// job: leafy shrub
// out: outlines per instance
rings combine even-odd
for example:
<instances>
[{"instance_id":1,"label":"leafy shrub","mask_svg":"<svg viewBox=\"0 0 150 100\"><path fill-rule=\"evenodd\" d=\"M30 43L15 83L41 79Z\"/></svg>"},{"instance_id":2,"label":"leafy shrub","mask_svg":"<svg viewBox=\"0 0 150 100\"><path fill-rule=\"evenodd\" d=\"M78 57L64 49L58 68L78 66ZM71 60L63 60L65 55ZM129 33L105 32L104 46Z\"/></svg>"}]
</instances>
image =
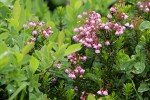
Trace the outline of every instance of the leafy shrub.
<instances>
[{"instance_id":1,"label":"leafy shrub","mask_svg":"<svg viewBox=\"0 0 150 100\"><path fill-rule=\"evenodd\" d=\"M150 73L150 50L149 46L150 42L150 24L149 19L150 13L150 2L147 0L121 0L117 1L113 0L70 0L70 4L68 4L64 7L57 7L53 12L49 11L46 3L41 0L0 0L0 79L0 99L5 100L5 99L12 100L80 100L129 100L136 99L143 100L148 100L150 96L149 92L150 80L149 81Z\"/></svg>"}]
</instances>

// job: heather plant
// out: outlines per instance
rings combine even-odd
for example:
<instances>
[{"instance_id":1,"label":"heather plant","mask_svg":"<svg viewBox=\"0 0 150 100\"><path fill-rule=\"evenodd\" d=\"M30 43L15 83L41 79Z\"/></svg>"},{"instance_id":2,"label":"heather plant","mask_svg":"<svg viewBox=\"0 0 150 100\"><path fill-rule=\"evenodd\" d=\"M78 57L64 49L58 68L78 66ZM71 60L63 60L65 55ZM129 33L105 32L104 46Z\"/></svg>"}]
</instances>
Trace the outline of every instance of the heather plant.
<instances>
[{"instance_id":1,"label":"heather plant","mask_svg":"<svg viewBox=\"0 0 150 100\"><path fill-rule=\"evenodd\" d=\"M147 0L68 0L65 7L58 7L52 11L48 10L47 3L42 0L0 0L0 79L0 99L5 100L80 100L149 100L150 96L149 92L150 90L150 62L150 46L149 48L150 40L150 20L149 22L150 14L150 2Z\"/></svg>"}]
</instances>

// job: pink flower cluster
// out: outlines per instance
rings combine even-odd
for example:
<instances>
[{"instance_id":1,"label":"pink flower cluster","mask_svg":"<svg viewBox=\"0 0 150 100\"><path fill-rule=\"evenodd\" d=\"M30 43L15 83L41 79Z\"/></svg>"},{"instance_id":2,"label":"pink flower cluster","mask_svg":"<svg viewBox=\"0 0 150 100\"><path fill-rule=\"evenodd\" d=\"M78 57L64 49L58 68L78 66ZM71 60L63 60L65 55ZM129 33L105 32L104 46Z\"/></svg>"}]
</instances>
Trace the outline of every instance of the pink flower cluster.
<instances>
[{"instance_id":1,"label":"pink flower cluster","mask_svg":"<svg viewBox=\"0 0 150 100\"><path fill-rule=\"evenodd\" d=\"M150 13L150 2L148 1L142 2L144 1L140 1L136 4L139 6L140 10L148 13L149 11Z\"/></svg>"},{"instance_id":2,"label":"pink flower cluster","mask_svg":"<svg viewBox=\"0 0 150 100\"><path fill-rule=\"evenodd\" d=\"M81 66L75 66L77 67L73 70L70 69L72 68L67 68L65 71L71 79L75 79L79 76L81 78L82 78L85 71Z\"/></svg>"},{"instance_id":3,"label":"pink flower cluster","mask_svg":"<svg viewBox=\"0 0 150 100\"><path fill-rule=\"evenodd\" d=\"M129 24L129 22L128 22L123 25L119 22L116 22L115 18L114 20L111 18L114 18L112 17L117 18L121 20L127 20L128 19L128 15L126 13L122 12L120 12L122 13L118 12L117 8L113 7L111 8L110 9L110 14L107 15L107 16L109 20L110 21L108 21L105 23L99 23L100 30L101 29L102 29L106 31L106 33L110 31L114 32L116 36L117 35L118 36L123 34L127 27L128 28L132 28L130 29L134 28L134 25L133 24ZM108 39L105 43L105 46L107 44L108 45L109 44Z\"/></svg>"},{"instance_id":4,"label":"pink flower cluster","mask_svg":"<svg viewBox=\"0 0 150 100\"><path fill-rule=\"evenodd\" d=\"M80 98L80 100L86 100L85 96L86 98L85 93L85 92L82 92Z\"/></svg>"},{"instance_id":5,"label":"pink flower cluster","mask_svg":"<svg viewBox=\"0 0 150 100\"><path fill-rule=\"evenodd\" d=\"M100 49L102 46L99 42L99 40L96 34L99 28L98 25L101 21L101 17L100 14L99 14L94 11L93 11L89 14L86 13L88 12L83 12L83 14L78 16L78 18L83 18L80 16L87 16L86 20L85 18L85 23L81 26L77 28L74 29L74 32L78 32L80 33L74 36L73 35L73 39L74 41L82 43L83 45L89 48L94 48L96 53L100 53Z\"/></svg>"},{"instance_id":6,"label":"pink flower cluster","mask_svg":"<svg viewBox=\"0 0 150 100\"><path fill-rule=\"evenodd\" d=\"M100 96L107 96L108 94L108 90L99 89L101 90L97 91L97 94Z\"/></svg>"},{"instance_id":7,"label":"pink flower cluster","mask_svg":"<svg viewBox=\"0 0 150 100\"><path fill-rule=\"evenodd\" d=\"M66 72L71 79L76 79L78 77L82 78L85 71L80 65L76 65L78 64L78 62L82 61L86 61L87 57L85 56L80 55L80 54L73 53L69 55L68 54L68 59L74 66L75 64L75 68L73 70L73 67L70 67L65 70L65 74Z\"/></svg>"},{"instance_id":8,"label":"pink flower cluster","mask_svg":"<svg viewBox=\"0 0 150 100\"><path fill-rule=\"evenodd\" d=\"M69 55L68 56L69 61L73 64L77 64L77 62L82 61L86 61L87 57L85 56L80 55L80 54L73 53Z\"/></svg>"},{"instance_id":9,"label":"pink flower cluster","mask_svg":"<svg viewBox=\"0 0 150 100\"><path fill-rule=\"evenodd\" d=\"M41 21L43 22L36 22L30 21L32 22L29 22L23 25L23 28L28 29L26 28L31 28L32 30L32 31L31 33L34 37L30 39L30 42L35 42L37 40L37 36L41 34L43 34L41 35L45 37L43 38L48 38L48 36L54 32L52 31L51 27L46 27L45 22ZM45 27L47 28L44 28Z\"/></svg>"},{"instance_id":10,"label":"pink flower cluster","mask_svg":"<svg viewBox=\"0 0 150 100\"><path fill-rule=\"evenodd\" d=\"M115 18L114 20L112 19L113 17L116 18L119 14L120 19L119 17L119 19L123 20L127 20L128 19L128 15L126 13L122 12L121 13L119 12L118 11L115 7L111 7L113 8L110 8L110 14L107 15L107 16L109 20L105 23L104 24L101 20L101 18L100 14L99 14L94 11L93 11L88 14L87 12L83 12L83 14L78 15L78 18L83 18L83 16L86 16L84 24L79 27L74 28L74 32L79 33L74 36L73 35L73 39L74 41L82 43L83 45L89 48L93 48L95 49L95 53L100 53L100 49L102 48L102 44L99 41L99 37L98 39L97 32L100 31L104 32L106 33L111 31L113 33L118 36L123 34L127 27L128 28L132 28L130 29L134 28L133 24L129 24L129 22L126 23L122 25L120 22L116 22ZM109 40L105 40L105 45L107 46L111 45L110 44Z\"/></svg>"}]
</instances>

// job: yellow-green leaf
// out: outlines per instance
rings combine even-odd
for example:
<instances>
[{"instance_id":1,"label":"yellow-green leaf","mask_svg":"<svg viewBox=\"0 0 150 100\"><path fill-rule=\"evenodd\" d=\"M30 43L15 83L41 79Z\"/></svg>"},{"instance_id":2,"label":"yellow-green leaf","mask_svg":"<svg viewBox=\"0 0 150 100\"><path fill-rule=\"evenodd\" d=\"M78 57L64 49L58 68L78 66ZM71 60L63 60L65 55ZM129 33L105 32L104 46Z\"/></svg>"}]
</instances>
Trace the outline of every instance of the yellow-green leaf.
<instances>
[{"instance_id":1,"label":"yellow-green leaf","mask_svg":"<svg viewBox=\"0 0 150 100\"><path fill-rule=\"evenodd\" d=\"M59 48L63 43L65 38L65 35L63 31L61 31L58 36L58 44Z\"/></svg>"},{"instance_id":2,"label":"yellow-green leaf","mask_svg":"<svg viewBox=\"0 0 150 100\"><path fill-rule=\"evenodd\" d=\"M30 61L30 65L33 75L37 69L39 65L39 61L34 57L32 56Z\"/></svg>"},{"instance_id":3,"label":"yellow-green leaf","mask_svg":"<svg viewBox=\"0 0 150 100\"><path fill-rule=\"evenodd\" d=\"M81 45L83 44L80 43L78 44L74 44L69 46L66 51L65 53L65 57L66 56L74 52L78 51L82 48Z\"/></svg>"},{"instance_id":4,"label":"yellow-green leaf","mask_svg":"<svg viewBox=\"0 0 150 100\"><path fill-rule=\"evenodd\" d=\"M77 11L81 6L82 4L82 1L80 0L76 0L74 7Z\"/></svg>"},{"instance_id":5,"label":"yellow-green leaf","mask_svg":"<svg viewBox=\"0 0 150 100\"><path fill-rule=\"evenodd\" d=\"M25 55L26 54L33 48L35 43L31 43L29 44L28 44L23 48L22 53L23 54Z\"/></svg>"}]
</instances>

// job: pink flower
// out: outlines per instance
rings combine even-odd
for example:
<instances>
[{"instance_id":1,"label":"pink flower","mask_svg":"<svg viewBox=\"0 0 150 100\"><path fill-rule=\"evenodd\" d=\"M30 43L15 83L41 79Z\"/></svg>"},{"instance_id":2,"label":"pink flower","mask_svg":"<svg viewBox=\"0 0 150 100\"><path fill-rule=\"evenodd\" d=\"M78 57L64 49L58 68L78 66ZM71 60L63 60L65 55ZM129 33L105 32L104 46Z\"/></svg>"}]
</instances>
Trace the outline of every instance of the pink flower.
<instances>
[{"instance_id":1,"label":"pink flower","mask_svg":"<svg viewBox=\"0 0 150 100\"><path fill-rule=\"evenodd\" d=\"M84 74L85 70L83 69L81 69L80 72L80 74Z\"/></svg>"},{"instance_id":2,"label":"pink flower","mask_svg":"<svg viewBox=\"0 0 150 100\"><path fill-rule=\"evenodd\" d=\"M95 53L98 53L96 54L100 53L100 50L95 50Z\"/></svg>"},{"instance_id":3,"label":"pink flower","mask_svg":"<svg viewBox=\"0 0 150 100\"><path fill-rule=\"evenodd\" d=\"M102 47L102 44L99 44L97 45L99 49L100 48Z\"/></svg>"},{"instance_id":4,"label":"pink flower","mask_svg":"<svg viewBox=\"0 0 150 100\"><path fill-rule=\"evenodd\" d=\"M43 33L43 35L47 34L47 33L44 29L42 33Z\"/></svg>"},{"instance_id":5,"label":"pink flower","mask_svg":"<svg viewBox=\"0 0 150 100\"><path fill-rule=\"evenodd\" d=\"M37 31L35 29L32 33L32 35L37 35Z\"/></svg>"},{"instance_id":6,"label":"pink flower","mask_svg":"<svg viewBox=\"0 0 150 100\"><path fill-rule=\"evenodd\" d=\"M136 4L141 5L142 3L140 1Z\"/></svg>"},{"instance_id":7,"label":"pink flower","mask_svg":"<svg viewBox=\"0 0 150 100\"><path fill-rule=\"evenodd\" d=\"M83 78L83 75L78 76L81 78Z\"/></svg>"},{"instance_id":8,"label":"pink flower","mask_svg":"<svg viewBox=\"0 0 150 100\"><path fill-rule=\"evenodd\" d=\"M140 10L144 9L143 8L143 5L140 5Z\"/></svg>"},{"instance_id":9,"label":"pink flower","mask_svg":"<svg viewBox=\"0 0 150 100\"><path fill-rule=\"evenodd\" d=\"M103 90L103 95L106 96L108 95L108 91L106 89L104 92Z\"/></svg>"},{"instance_id":10,"label":"pink flower","mask_svg":"<svg viewBox=\"0 0 150 100\"><path fill-rule=\"evenodd\" d=\"M111 16L113 15L109 14L108 13L107 18L111 19L113 17Z\"/></svg>"},{"instance_id":11,"label":"pink flower","mask_svg":"<svg viewBox=\"0 0 150 100\"><path fill-rule=\"evenodd\" d=\"M146 7L144 11L147 12L149 12L150 11L148 7Z\"/></svg>"},{"instance_id":12,"label":"pink flower","mask_svg":"<svg viewBox=\"0 0 150 100\"><path fill-rule=\"evenodd\" d=\"M87 12L83 12L83 15L87 15L88 13Z\"/></svg>"},{"instance_id":13,"label":"pink flower","mask_svg":"<svg viewBox=\"0 0 150 100\"><path fill-rule=\"evenodd\" d=\"M80 29L76 28L75 27L74 32L79 32L79 30Z\"/></svg>"},{"instance_id":14,"label":"pink flower","mask_svg":"<svg viewBox=\"0 0 150 100\"><path fill-rule=\"evenodd\" d=\"M23 24L23 28L27 28L29 26L27 24Z\"/></svg>"},{"instance_id":15,"label":"pink flower","mask_svg":"<svg viewBox=\"0 0 150 100\"><path fill-rule=\"evenodd\" d=\"M105 26L104 29L109 30L111 29L107 26Z\"/></svg>"},{"instance_id":16,"label":"pink flower","mask_svg":"<svg viewBox=\"0 0 150 100\"><path fill-rule=\"evenodd\" d=\"M32 22L31 22L28 24L32 27L35 27L36 25L36 23Z\"/></svg>"},{"instance_id":17,"label":"pink flower","mask_svg":"<svg viewBox=\"0 0 150 100\"><path fill-rule=\"evenodd\" d=\"M119 24L117 23L116 24L115 22L114 27L116 30L119 26Z\"/></svg>"},{"instance_id":18,"label":"pink flower","mask_svg":"<svg viewBox=\"0 0 150 100\"><path fill-rule=\"evenodd\" d=\"M100 89L97 93L99 95L103 95L103 93Z\"/></svg>"},{"instance_id":19,"label":"pink flower","mask_svg":"<svg viewBox=\"0 0 150 100\"><path fill-rule=\"evenodd\" d=\"M68 76L72 79L76 79L76 78L75 74L70 73Z\"/></svg>"},{"instance_id":20,"label":"pink flower","mask_svg":"<svg viewBox=\"0 0 150 100\"><path fill-rule=\"evenodd\" d=\"M75 35L74 37L73 35L73 40L77 42L79 41L79 38Z\"/></svg>"},{"instance_id":21,"label":"pink flower","mask_svg":"<svg viewBox=\"0 0 150 100\"><path fill-rule=\"evenodd\" d=\"M49 34L44 34L44 37L47 38L49 37Z\"/></svg>"},{"instance_id":22,"label":"pink flower","mask_svg":"<svg viewBox=\"0 0 150 100\"><path fill-rule=\"evenodd\" d=\"M84 61L86 61L87 57L85 56L83 56L82 59Z\"/></svg>"},{"instance_id":23,"label":"pink flower","mask_svg":"<svg viewBox=\"0 0 150 100\"><path fill-rule=\"evenodd\" d=\"M116 9L113 7L111 7L110 10L111 13L116 13Z\"/></svg>"},{"instance_id":24,"label":"pink flower","mask_svg":"<svg viewBox=\"0 0 150 100\"><path fill-rule=\"evenodd\" d=\"M90 22L91 24L95 24L95 20L91 20Z\"/></svg>"},{"instance_id":25,"label":"pink flower","mask_svg":"<svg viewBox=\"0 0 150 100\"><path fill-rule=\"evenodd\" d=\"M110 44L111 43L107 40L105 43L106 46L109 46Z\"/></svg>"},{"instance_id":26,"label":"pink flower","mask_svg":"<svg viewBox=\"0 0 150 100\"><path fill-rule=\"evenodd\" d=\"M124 20L128 18L128 16L124 13L122 13L122 17Z\"/></svg>"},{"instance_id":27,"label":"pink flower","mask_svg":"<svg viewBox=\"0 0 150 100\"><path fill-rule=\"evenodd\" d=\"M81 20L82 16L83 15L78 15L78 19L79 17Z\"/></svg>"},{"instance_id":28,"label":"pink flower","mask_svg":"<svg viewBox=\"0 0 150 100\"><path fill-rule=\"evenodd\" d=\"M78 74L79 71L76 69L74 70L75 74Z\"/></svg>"},{"instance_id":29,"label":"pink flower","mask_svg":"<svg viewBox=\"0 0 150 100\"><path fill-rule=\"evenodd\" d=\"M125 26L129 27L129 23L126 23Z\"/></svg>"},{"instance_id":30,"label":"pink flower","mask_svg":"<svg viewBox=\"0 0 150 100\"><path fill-rule=\"evenodd\" d=\"M132 23L129 27L132 29L133 27L134 29L134 25Z\"/></svg>"},{"instance_id":31,"label":"pink flower","mask_svg":"<svg viewBox=\"0 0 150 100\"><path fill-rule=\"evenodd\" d=\"M53 32L54 31L48 30L48 34L52 34Z\"/></svg>"},{"instance_id":32,"label":"pink flower","mask_svg":"<svg viewBox=\"0 0 150 100\"><path fill-rule=\"evenodd\" d=\"M61 68L62 64L60 63L58 63L57 66L57 68Z\"/></svg>"},{"instance_id":33,"label":"pink flower","mask_svg":"<svg viewBox=\"0 0 150 100\"><path fill-rule=\"evenodd\" d=\"M97 93L98 95L103 96L107 96L108 94L108 90L106 90L100 89Z\"/></svg>"},{"instance_id":34,"label":"pink flower","mask_svg":"<svg viewBox=\"0 0 150 100\"><path fill-rule=\"evenodd\" d=\"M41 26L45 23L43 22L38 22L38 25Z\"/></svg>"},{"instance_id":35,"label":"pink flower","mask_svg":"<svg viewBox=\"0 0 150 100\"><path fill-rule=\"evenodd\" d=\"M35 42L36 40L36 38L31 38L31 42Z\"/></svg>"},{"instance_id":36,"label":"pink flower","mask_svg":"<svg viewBox=\"0 0 150 100\"><path fill-rule=\"evenodd\" d=\"M70 73L69 69L65 69L65 73L69 74Z\"/></svg>"}]
</instances>

